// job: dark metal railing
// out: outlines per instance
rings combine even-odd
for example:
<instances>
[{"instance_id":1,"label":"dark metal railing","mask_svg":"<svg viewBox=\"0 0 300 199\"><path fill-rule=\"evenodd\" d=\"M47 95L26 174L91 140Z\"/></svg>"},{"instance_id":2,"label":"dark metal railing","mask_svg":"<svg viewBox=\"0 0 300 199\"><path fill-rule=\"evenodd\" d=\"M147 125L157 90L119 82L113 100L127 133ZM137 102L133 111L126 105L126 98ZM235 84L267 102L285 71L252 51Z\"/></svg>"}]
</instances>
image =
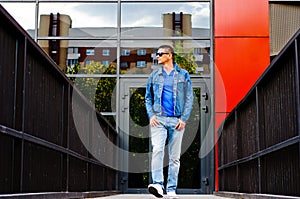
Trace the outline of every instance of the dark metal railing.
<instances>
[{"instance_id":1,"label":"dark metal railing","mask_svg":"<svg viewBox=\"0 0 300 199\"><path fill-rule=\"evenodd\" d=\"M89 152L78 134L73 115L72 103L74 103L73 95L81 96L80 92L76 89L64 74L60 71L56 65L32 39L0 5L0 194L28 193L47 192L60 193L60 197L66 197L70 194L75 197L81 197L83 192L102 191L106 194L110 191L116 190L116 182L117 172L113 169L104 165ZM116 144L117 135L115 129L96 111L98 122L102 129L98 129L94 123L89 120L95 112L94 108L82 97L76 97L76 103L80 105L80 115L86 128L82 130L87 140L92 139L93 135L97 134L96 138L101 144L104 139L99 131L103 130L105 135L112 143ZM114 151L104 144L96 146L98 151L112 151L112 162L116 161ZM97 143L97 140L93 140L90 144Z\"/></svg>"},{"instance_id":2,"label":"dark metal railing","mask_svg":"<svg viewBox=\"0 0 300 199\"><path fill-rule=\"evenodd\" d=\"M299 71L299 61L300 29L280 53L272 62L268 68L252 88L247 95L235 108L224 121L223 129L219 129L220 136L219 143L219 187L220 191L269 194L293 196L300 196L300 123Z\"/></svg>"}]
</instances>

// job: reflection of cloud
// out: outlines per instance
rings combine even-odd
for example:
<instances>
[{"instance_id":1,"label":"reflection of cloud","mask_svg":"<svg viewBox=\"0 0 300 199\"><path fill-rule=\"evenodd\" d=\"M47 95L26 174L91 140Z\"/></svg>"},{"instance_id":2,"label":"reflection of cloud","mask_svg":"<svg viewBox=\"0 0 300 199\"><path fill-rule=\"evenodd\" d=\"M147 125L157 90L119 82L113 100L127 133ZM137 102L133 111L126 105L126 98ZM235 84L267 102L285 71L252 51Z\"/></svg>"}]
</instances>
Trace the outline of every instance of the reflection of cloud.
<instances>
[{"instance_id":1,"label":"reflection of cloud","mask_svg":"<svg viewBox=\"0 0 300 199\"><path fill-rule=\"evenodd\" d=\"M162 25L161 14L163 9L159 8L157 5L148 3L146 4L136 3L138 4L123 4L122 7L122 15L121 22L122 26L130 27L139 26L144 26L142 27L149 26L158 26L162 27Z\"/></svg>"},{"instance_id":2,"label":"reflection of cloud","mask_svg":"<svg viewBox=\"0 0 300 199\"><path fill-rule=\"evenodd\" d=\"M85 13L79 13L73 17L71 15L72 23L72 27L116 27L117 25L117 21L115 17L109 18L108 18L104 16L92 16L88 15Z\"/></svg>"},{"instance_id":3,"label":"reflection of cloud","mask_svg":"<svg viewBox=\"0 0 300 199\"><path fill-rule=\"evenodd\" d=\"M116 27L117 25L117 4L111 4L108 3L104 4L79 4L78 3L76 7L74 7L77 12L74 16L74 14L70 15L72 19L74 28L75 27Z\"/></svg>"},{"instance_id":4,"label":"reflection of cloud","mask_svg":"<svg viewBox=\"0 0 300 199\"><path fill-rule=\"evenodd\" d=\"M39 15L45 14L47 15L51 13L55 14L58 13L68 15L72 18L72 27L116 27L117 21L117 5L105 3L106 4L93 4L71 3L39 3ZM11 14L24 29L33 29L35 25L35 3L2 3L3 7ZM26 13L23 12L26 10Z\"/></svg>"},{"instance_id":5,"label":"reflection of cloud","mask_svg":"<svg viewBox=\"0 0 300 199\"><path fill-rule=\"evenodd\" d=\"M210 13L210 8L208 3L204 3L190 2L192 3L187 3L182 9L183 12L190 13L192 16L192 26L195 27L209 28L210 24L209 25L210 19L209 21Z\"/></svg>"},{"instance_id":6,"label":"reflection of cloud","mask_svg":"<svg viewBox=\"0 0 300 199\"><path fill-rule=\"evenodd\" d=\"M122 5L122 24L128 27L132 26L138 21L143 22L142 20L145 16L153 18L151 19L144 20L145 23L138 23L138 26L162 26L162 15L167 13L171 13L173 12L178 13L182 12L185 14L192 14L192 21L193 27L198 27L209 28L209 21L210 12L209 3L204 3L194 2L192 3L188 3L184 4L180 3L147 3L125 4Z\"/></svg>"},{"instance_id":7,"label":"reflection of cloud","mask_svg":"<svg viewBox=\"0 0 300 199\"><path fill-rule=\"evenodd\" d=\"M131 21L128 23L124 22L123 25L126 26L136 27L150 25L154 23L155 23L154 20L154 18L150 16L143 16L143 17L138 19L138 20Z\"/></svg>"},{"instance_id":8,"label":"reflection of cloud","mask_svg":"<svg viewBox=\"0 0 300 199\"><path fill-rule=\"evenodd\" d=\"M19 2L18 6L14 3L1 3L1 4L10 14L25 30L30 28L34 28L35 24L35 4L29 4L23 3L21 7Z\"/></svg>"},{"instance_id":9,"label":"reflection of cloud","mask_svg":"<svg viewBox=\"0 0 300 199\"><path fill-rule=\"evenodd\" d=\"M210 10L208 5L199 4L193 3L189 4L193 7L191 8L192 12L192 15L196 16L209 17L210 15Z\"/></svg>"},{"instance_id":10,"label":"reflection of cloud","mask_svg":"<svg viewBox=\"0 0 300 199\"><path fill-rule=\"evenodd\" d=\"M189 2L191 3L134 3L122 4L122 26L131 27L144 26L153 26L162 27L162 15L164 14L173 12L178 13L182 12L185 14L192 14L192 23L193 27L198 27L209 28L209 22L210 10L209 3ZM57 13L69 15L72 20L72 27L116 27L117 21L117 3L39 3L39 14L44 14ZM30 29L34 28L35 18L35 3L3 3L4 8L26 29ZM27 12L23 13L25 9Z\"/></svg>"},{"instance_id":11,"label":"reflection of cloud","mask_svg":"<svg viewBox=\"0 0 300 199\"><path fill-rule=\"evenodd\" d=\"M72 20L72 27L106 27L111 26L116 27L117 22L116 17L117 8L116 4L86 4L74 3L70 3L58 4L52 3L47 5L43 4L40 4L40 13L48 14L52 13L57 14L55 13L65 14L70 16Z\"/></svg>"}]
</instances>

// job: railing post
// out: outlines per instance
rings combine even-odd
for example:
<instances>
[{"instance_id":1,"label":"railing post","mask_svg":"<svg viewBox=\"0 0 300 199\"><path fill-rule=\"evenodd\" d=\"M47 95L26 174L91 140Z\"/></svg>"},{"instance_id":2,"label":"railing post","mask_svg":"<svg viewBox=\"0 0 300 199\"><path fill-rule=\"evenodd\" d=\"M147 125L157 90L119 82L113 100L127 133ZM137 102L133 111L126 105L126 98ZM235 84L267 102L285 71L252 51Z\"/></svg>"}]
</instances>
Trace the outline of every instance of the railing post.
<instances>
[{"instance_id":1,"label":"railing post","mask_svg":"<svg viewBox=\"0 0 300 199\"><path fill-rule=\"evenodd\" d=\"M257 151L259 151L261 150L260 143L260 116L259 118L260 114L259 115L260 111L259 96L259 94L258 87L255 88L256 104L256 137L257 147ZM258 175L258 193L261 193L261 185L262 187L261 178L261 157L258 157Z\"/></svg>"}]
</instances>

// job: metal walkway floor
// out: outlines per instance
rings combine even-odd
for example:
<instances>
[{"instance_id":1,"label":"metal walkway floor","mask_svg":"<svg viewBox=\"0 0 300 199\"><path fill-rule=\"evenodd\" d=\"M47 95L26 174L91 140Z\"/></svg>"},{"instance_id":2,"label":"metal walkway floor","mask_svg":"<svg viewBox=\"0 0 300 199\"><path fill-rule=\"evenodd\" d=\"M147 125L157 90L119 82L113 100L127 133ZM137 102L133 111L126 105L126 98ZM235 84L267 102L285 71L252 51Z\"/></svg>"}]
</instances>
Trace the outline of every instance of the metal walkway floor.
<instances>
[{"instance_id":1,"label":"metal walkway floor","mask_svg":"<svg viewBox=\"0 0 300 199\"><path fill-rule=\"evenodd\" d=\"M121 195L117 195L102 197L97 198L99 199L156 199L156 197L150 194L119 194ZM229 199L229 198L212 195L196 195L178 194L179 199ZM166 195L163 199L167 199Z\"/></svg>"}]
</instances>

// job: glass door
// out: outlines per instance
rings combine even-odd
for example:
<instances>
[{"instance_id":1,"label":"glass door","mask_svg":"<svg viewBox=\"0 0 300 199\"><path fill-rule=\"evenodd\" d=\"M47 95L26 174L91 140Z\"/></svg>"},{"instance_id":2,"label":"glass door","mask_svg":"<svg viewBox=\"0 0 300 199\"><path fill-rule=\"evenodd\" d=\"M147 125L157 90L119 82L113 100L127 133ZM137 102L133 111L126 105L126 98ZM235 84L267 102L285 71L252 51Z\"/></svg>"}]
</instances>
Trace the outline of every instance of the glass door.
<instances>
[{"instance_id":1,"label":"glass door","mask_svg":"<svg viewBox=\"0 0 300 199\"><path fill-rule=\"evenodd\" d=\"M122 164L127 164L128 171L120 173L120 185L122 190L126 193L147 193L147 187L151 180L150 166L151 150L151 145L149 135L149 124L144 101L145 90L147 78L126 78L120 80L120 96L121 100L120 107L120 145L126 152L120 155L120 160ZM198 78L193 80L194 93L195 97L193 110L187 125L183 139L181 161L181 165L178 182L178 193L193 194L208 193L207 183L209 176L213 176L210 172L212 158L200 158L201 141L207 129L207 123L209 115L207 87L204 81ZM167 167L164 167L165 175L167 177ZM165 156L167 161L167 152Z\"/></svg>"}]
</instances>

